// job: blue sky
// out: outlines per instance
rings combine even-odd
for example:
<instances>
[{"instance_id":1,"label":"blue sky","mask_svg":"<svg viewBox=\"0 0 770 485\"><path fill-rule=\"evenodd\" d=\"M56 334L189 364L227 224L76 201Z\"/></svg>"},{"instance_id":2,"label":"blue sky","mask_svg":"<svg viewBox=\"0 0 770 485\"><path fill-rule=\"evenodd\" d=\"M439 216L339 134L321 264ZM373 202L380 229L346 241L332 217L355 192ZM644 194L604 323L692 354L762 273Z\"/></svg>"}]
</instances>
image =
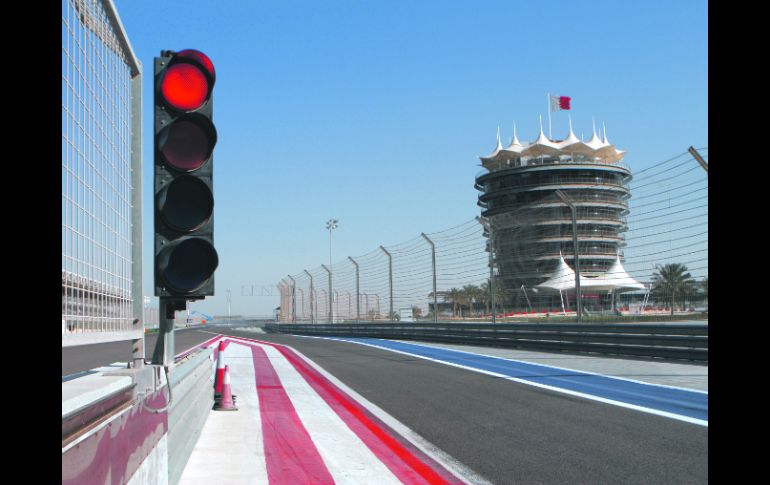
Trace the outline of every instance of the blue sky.
<instances>
[{"instance_id":1,"label":"blue sky","mask_svg":"<svg viewBox=\"0 0 770 485\"><path fill-rule=\"evenodd\" d=\"M498 125L505 144L516 121L520 140L535 140L541 115L547 133L547 93L571 96L574 132L590 137L593 116L599 127L605 122L609 141L628 153L624 162L637 171L694 147L708 146L708 86L707 1L584 2L550 1L529 2L297 1L172 1L114 0L133 47L144 68L144 293L152 296L152 59L163 49L197 48L210 56L216 66L215 117L219 138L215 153L215 240L221 263L216 275L216 296L193 305L201 311L226 314L226 289L232 289L232 313L268 315L278 304L278 297L241 297L242 285L274 285L279 279L328 262L328 218L341 220L334 236L334 261L458 225L479 215L473 181L480 169L478 157L493 151ZM553 136L563 138L568 130L566 113L553 113Z\"/></svg>"}]
</instances>

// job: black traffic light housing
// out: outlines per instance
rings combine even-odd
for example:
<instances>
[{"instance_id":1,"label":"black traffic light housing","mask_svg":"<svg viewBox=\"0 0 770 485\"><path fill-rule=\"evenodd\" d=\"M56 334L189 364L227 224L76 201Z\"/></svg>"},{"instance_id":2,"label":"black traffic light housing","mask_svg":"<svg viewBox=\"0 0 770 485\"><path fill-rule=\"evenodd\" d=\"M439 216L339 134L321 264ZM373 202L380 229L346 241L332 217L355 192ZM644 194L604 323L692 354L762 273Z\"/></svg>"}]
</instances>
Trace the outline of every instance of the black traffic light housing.
<instances>
[{"instance_id":1,"label":"black traffic light housing","mask_svg":"<svg viewBox=\"0 0 770 485\"><path fill-rule=\"evenodd\" d=\"M201 299L214 294L214 272L218 264L218 256L214 247L213 150L218 136L213 121L213 105L212 94L215 77L213 65L205 54L194 50L164 51L154 61L154 222L155 230L154 253L155 261L154 270L155 296L178 301Z\"/></svg>"}]
</instances>

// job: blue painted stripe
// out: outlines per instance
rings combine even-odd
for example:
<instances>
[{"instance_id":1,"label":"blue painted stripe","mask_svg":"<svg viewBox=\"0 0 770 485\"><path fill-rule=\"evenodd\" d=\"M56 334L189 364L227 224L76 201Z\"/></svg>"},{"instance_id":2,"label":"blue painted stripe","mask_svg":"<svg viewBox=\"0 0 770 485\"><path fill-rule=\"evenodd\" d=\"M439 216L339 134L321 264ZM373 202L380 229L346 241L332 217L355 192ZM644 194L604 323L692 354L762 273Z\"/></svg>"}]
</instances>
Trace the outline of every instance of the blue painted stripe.
<instances>
[{"instance_id":1,"label":"blue painted stripe","mask_svg":"<svg viewBox=\"0 0 770 485\"><path fill-rule=\"evenodd\" d=\"M341 340L372 345L481 370L492 372L510 377L615 401L701 420L708 421L708 394L669 387L631 381L548 366L481 355L439 348L372 338L345 338Z\"/></svg>"}]
</instances>

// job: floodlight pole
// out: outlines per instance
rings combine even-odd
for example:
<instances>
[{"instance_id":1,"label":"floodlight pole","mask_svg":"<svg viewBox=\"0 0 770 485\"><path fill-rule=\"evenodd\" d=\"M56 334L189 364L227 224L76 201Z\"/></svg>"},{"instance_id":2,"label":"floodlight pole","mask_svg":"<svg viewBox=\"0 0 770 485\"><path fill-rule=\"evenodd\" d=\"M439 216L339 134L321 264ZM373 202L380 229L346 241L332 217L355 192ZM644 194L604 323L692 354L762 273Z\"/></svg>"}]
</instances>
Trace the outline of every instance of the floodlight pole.
<instances>
[{"instance_id":1,"label":"floodlight pole","mask_svg":"<svg viewBox=\"0 0 770 485\"><path fill-rule=\"evenodd\" d=\"M561 190L558 190L554 193L570 208L572 216L573 243L575 266L575 282L577 306L577 322L582 323L582 297L580 283L580 270L578 244L577 228L576 209L575 205L571 201Z\"/></svg>"}]
</instances>

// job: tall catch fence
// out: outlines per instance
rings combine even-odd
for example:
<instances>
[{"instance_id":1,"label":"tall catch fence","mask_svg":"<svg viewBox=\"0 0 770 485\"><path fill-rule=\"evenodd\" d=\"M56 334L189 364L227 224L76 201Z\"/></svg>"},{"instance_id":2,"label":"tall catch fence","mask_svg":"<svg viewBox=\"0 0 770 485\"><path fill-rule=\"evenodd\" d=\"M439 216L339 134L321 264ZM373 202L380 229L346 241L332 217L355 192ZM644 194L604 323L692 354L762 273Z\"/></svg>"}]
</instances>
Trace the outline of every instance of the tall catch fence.
<instances>
[{"instance_id":1,"label":"tall catch fence","mask_svg":"<svg viewBox=\"0 0 770 485\"><path fill-rule=\"evenodd\" d=\"M360 321L541 321L545 319L567 319L576 317L576 284L563 291L541 285L513 285L519 276L531 275L534 267L527 262L564 260L571 272L575 267L570 208L559 196L549 194L505 215L516 220L517 232L495 233L496 227L486 218L473 219L446 230L418 235L407 241L346 258L287 276L278 283L281 299L279 321L286 323L336 323ZM631 196L619 217L588 201L575 198L579 259L594 260L605 258L608 268L586 267L581 269L583 317L614 318L623 316L668 319L673 315L679 319L699 318L708 310L708 174L689 151L635 172L629 185ZM544 210L550 220L564 220L565 231L545 235L541 226ZM515 252L519 264L502 269L497 251ZM636 282L641 286L609 289L591 281ZM602 220L624 225L619 239L617 229L602 235ZM593 234L586 238L579 221L590 221ZM556 262L543 276L543 282L557 276ZM527 238L554 242L550 244L527 244ZM707 162L708 147L696 149Z\"/></svg>"},{"instance_id":2,"label":"tall catch fence","mask_svg":"<svg viewBox=\"0 0 770 485\"><path fill-rule=\"evenodd\" d=\"M62 345L76 345L94 342L135 338L141 331L132 322L142 317L141 259L141 66L133 52L112 0L62 0L62 161L62 272Z\"/></svg>"}]
</instances>

